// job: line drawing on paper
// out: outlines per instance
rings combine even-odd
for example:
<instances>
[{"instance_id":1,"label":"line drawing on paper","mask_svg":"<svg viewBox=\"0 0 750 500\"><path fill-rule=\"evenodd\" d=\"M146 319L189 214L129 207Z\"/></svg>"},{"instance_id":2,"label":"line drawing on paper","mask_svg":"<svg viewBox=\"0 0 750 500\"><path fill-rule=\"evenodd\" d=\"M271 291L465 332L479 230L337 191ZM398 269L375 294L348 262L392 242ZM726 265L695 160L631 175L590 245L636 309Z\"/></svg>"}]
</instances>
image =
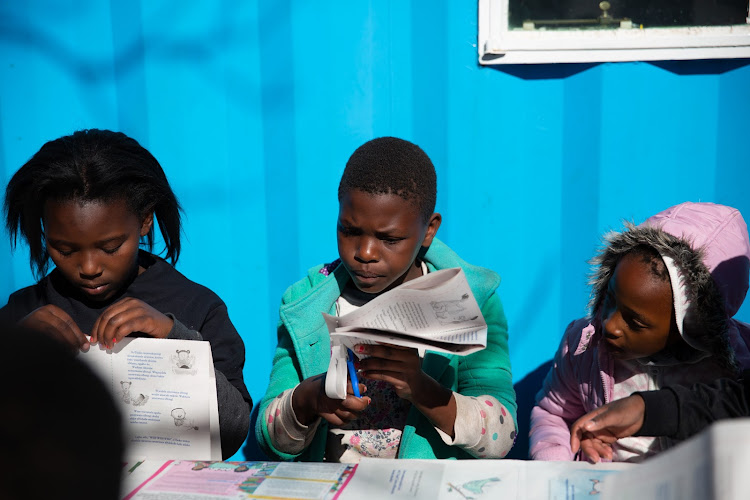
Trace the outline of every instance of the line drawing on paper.
<instances>
[{"instance_id":1,"label":"line drawing on paper","mask_svg":"<svg viewBox=\"0 0 750 500\"><path fill-rule=\"evenodd\" d=\"M466 482L459 484L447 483L449 493L454 492L458 493L462 497L467 500L475 500L487 494L488 485L502 481L497 477L491 477L489 478L479 479Z\"/></svg>"}]
</instances>

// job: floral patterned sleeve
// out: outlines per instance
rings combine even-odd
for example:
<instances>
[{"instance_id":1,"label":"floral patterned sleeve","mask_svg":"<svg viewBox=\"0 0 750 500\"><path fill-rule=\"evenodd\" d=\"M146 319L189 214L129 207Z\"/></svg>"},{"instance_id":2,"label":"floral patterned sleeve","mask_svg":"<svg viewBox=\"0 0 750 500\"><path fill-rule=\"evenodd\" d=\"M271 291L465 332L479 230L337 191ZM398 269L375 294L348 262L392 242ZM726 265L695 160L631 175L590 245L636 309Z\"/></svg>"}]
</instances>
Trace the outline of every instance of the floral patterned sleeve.
<instances>
[{"instance_id":1,"label":"floral patterned sleeve","mask_svg":"<svg viewBox=\"0 0 750 500\"><path fill-rule=\"evenodd\" d=\"M440 429L436 429L446 444L459 447L476 458L502 458L508 453L513 445L516 435L515 424L510 413L495 397L485 395L474 397L465 396L454 392L457 409L454 431L455 437L452 439Z\"/></svg>"},{"instance_id":2,"label":"floral patterned sleeve","mask_svg":"<svg viewBox=\"0 0 750 500\"><path fill-rule=\"evenodd\" d=\"M281 393L267 406L264 416L273 447L282 452L290 454L299 454L311 443L320 422L320 417L312 425L306 426L298 421L292 407L292 396L296 386Z\"/></svg>"}]
</instances>

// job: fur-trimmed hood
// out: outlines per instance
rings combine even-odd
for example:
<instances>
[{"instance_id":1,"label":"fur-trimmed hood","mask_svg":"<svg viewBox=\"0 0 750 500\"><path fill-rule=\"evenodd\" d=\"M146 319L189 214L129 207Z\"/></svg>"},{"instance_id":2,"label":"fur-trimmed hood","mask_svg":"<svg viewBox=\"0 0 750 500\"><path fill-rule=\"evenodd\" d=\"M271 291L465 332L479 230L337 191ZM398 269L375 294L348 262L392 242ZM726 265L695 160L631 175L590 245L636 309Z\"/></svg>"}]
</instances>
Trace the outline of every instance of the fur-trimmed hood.
<instances>
[{"instance_id":1,"label":"fur-trimmed hood","mask_svg":"<svg viewBox=\"0 0 750 500\"><path fill-rule=\"evenodd\" d=\"M604 237L604 246L592 261L593 269L590 309L593 317L598 315L606 294L608 283L620 258L638 245L647 244L659 252L670 270L676 316L680 333L685 341L692 347L691 352L670 353L682 361L696 361L711 354L716 355L719 362L728 367L736 367L728 336L730 319L740 307L747 293L750 270L750 243L746 225L739 211L730 207L716 204L687 202L670 208L648 219L638 226L626 223L623 232L611 232Z\"/></svg>"}]
</instances>

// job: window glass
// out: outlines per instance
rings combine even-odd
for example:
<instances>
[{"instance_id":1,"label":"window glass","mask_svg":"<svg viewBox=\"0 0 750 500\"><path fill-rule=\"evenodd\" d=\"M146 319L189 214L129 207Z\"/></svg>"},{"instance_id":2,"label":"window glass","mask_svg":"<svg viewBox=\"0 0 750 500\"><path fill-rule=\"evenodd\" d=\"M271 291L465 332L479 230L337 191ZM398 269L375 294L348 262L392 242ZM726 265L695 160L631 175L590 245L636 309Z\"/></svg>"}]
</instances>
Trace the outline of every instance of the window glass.
<instances>
[{"instance_id":1,"label":"window glass","mask_svg":"<svg viewBox=\"0 0 750 500\"><path fill-rule=\"evenodd\" d=\"M604 29L638 27L648 28L665 27L707 26L747 25L748 11L748 0L608 0L599 2L591 0L508 0L509 26L510 30L586 29Z\"/></svg>"}]
</instances>

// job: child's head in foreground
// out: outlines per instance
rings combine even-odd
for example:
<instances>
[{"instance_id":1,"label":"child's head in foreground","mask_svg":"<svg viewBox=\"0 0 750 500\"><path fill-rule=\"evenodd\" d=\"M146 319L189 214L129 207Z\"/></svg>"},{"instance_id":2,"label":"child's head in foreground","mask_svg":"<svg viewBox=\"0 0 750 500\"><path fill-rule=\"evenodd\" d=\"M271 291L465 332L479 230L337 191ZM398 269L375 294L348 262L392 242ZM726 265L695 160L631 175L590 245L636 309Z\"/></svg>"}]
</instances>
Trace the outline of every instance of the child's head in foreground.
<instances>
[{"instance_id":1,"label":"child's head in foreground","mask_svg":"<svg viewBox=\"0 0 750 500\"><path fill-rule=\"evenodd\" d=\"M659 363L694 362L714 354L724 367L734 368L734 357L728 341L729 321L743 302L748 286L748 274L750 250L745 223L738 211L730 207L708 203L683 203L659 213L638 226L627 224L624 231L611 233L606 237L605 246L594 260L596 269L593 281L591 312L600 318L607 347L614 357L624 359L646 359Z\"/></svg>"},{"instance_id":2,"label":"child's head in foreground","mask_svg":"<svg viewBox=\"0 0 750 500\"><path fill-rule=\"evenodd\" d=\"M107 386L82 360L71 353L67 346L45 334L14 325L0 324L4 346L0 353L0 377L6 381L0 402L0 466L3 472L0 488L0 499L17 499L75 498L85 500L114 500L118 498L125 445L120 412Z\"/></svg>"},{"instance_id":3,"label":"child's head in foreground","mask_svg":"<svg viewBox=\"0 0 750 500\"><path fill-rule=\"evenodd\" d=\"M418 257L423 250L429 247L441 223L441 215L434 212L437 192L435 169L428 156L416 145L398 138L382 137L370 141L359 147L350 157L341 179L338 192L339 206L337 233L339 256L357 288L364 292L375 294L388 290L422 274Z\"/></svg>"},{"instance_id":4,"label":"child's head in foreground","mask_svg":"<svg viewBox=\"0 0 750 500\"><path fill-rule=\"evenodd\" d=\"M114 297L138 272L138 252L141 242L151 251L154 238L154 215L157 219L166 249L166 257L175 263L180 253L180 207L161 167L155 158L135 140L119 132L93 129L81 131L48 142L13 175L6 189L4 206L7 229L15 246L19 233L29 245L31 266L38 278L44 277L51 259L76 294L94 302L104 302Z\"/></svg>"}]
</instances>

